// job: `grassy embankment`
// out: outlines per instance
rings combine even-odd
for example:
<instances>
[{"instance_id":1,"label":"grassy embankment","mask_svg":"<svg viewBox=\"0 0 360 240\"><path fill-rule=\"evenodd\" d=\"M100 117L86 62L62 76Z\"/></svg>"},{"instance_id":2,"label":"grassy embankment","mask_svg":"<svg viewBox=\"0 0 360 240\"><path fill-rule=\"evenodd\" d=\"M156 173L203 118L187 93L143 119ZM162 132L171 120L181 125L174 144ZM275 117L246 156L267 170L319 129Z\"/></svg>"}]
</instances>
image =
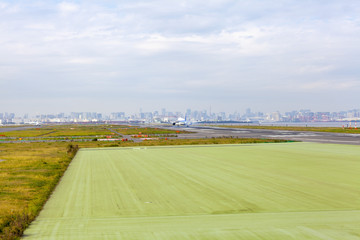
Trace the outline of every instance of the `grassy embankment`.
<instances>
[{"instance_id":1,"label":"grassy embankment","mask_svg":"<svg viewBox=\"0 0 360 240\"><path fill-rule=\"evenodd\" d=\"M132 126L121 126L120 128L118 127L112 127L115 131L124 135L137 135L151 137L176 137L178 133L179 134L185 134L190 133L192 132L181 130L175 130L156 128L148 128Z\"/></svg>"},{"instance_id":2,"label":"grassy embankment","mask_svg":"<svg viewBox=\"0 0 360 240\"><path fill-rule=\"evenodd\" d=\"M0 162L0 239L15 239L21 235L23 231L28 225L37 215L48 198L69 164L77 149L76 144L80 148L86 148L120 146L137 146L178 145L211 144L251 143L270 142L280 142L282 140L222 138L213 138L211 139L195 139L181 140L183 139L147 141L141 143L127 142L73 142L71 148L69 148L69 143L62 142L46 143L24 143L0 144L0 159L5 160ZM18 137L33 136L38 136L42 134L52 135L61 134L57 130L59 126L41 129L7 132L5 134ZM109 132L100 126L92 129L81 128L68 131L69 136L108 134ZM154 131L154 133L159 133L159 131Z\"/></svg>"},{"instance_id":3,"label":"grassy embankment","mask_svg":"<svg viewBox=\"0 0 360 240\"><path fill-rule=\"evenodd\" d=\"M110 130L107 130L105 126L87 126L67 125L62 126L56 126L36 127L29 129L13 131L0 133L6 137L19 137L23 138L30 137L63 137L86 136L101 136L111 134Z\"/></svg>"},{"instance_id":4,"label":"grassy embankment","mask_svg":"<svg viewBox=\"0 0 360 240\"><path fill-rule=\"evenodd\" d=\"M25 227L34 219L68 165L74 153L66 154L66 145L60 144L30 143L32 144L0 144L0 159L5 160L0 163L0 239L13 239L20 235Z\"/></svg>"},{"instance_id":5,"label":"grassy embankment","mask_svg":"<svg viewBox=\"0 0 360 240\"><path fill-rule=\"evenodd\" d=\"M172 130L155 128L146 128L134 126L119 125L115 126L99 125L82 126L74 125L65 125L63 126L54 126L36 127L29 129L20 130L0 133L0 141L19 141L23 140L24 141L28 140L32 141L37 140L41 141L52 140L58 140L87 139L104 138L109 135L116 137L122 137L122 135L134 135L137 137L175 137L179 134L191 133L187 131L176 130ZM118 133L118 134L112 132L112 130Z\"/></svg>"},{"instance_id":6,"label":"grassy embankment","mask_svg":"<svg viewBox=\"0 0 360 240\"><path fill-rule=\"evenodd\" d=\"M299 131L305 131L324 132L343 133L347 133L360 134L360 129L350 128L329 127L308 127L288 126L257 126L237 125L213 125L214 127L233 128L254 129L261 129L278 130Z\"/></svg>"},{"instance_id":7,"label":"grassy embankment","mask_svg":"<svg viewBox=\"0 0 360 240\"><path fill-rule=\"evenodd\" d=\"M95 138L104 138L109 135L116 135L113 133L104 126L105 125L91 126L63 125L65 126L54 126L36 127L34 128L0 133L0 142L3 141L40 141L75 141L83 139L87 141L91 140Z\"/></svg>"}]
</instances>

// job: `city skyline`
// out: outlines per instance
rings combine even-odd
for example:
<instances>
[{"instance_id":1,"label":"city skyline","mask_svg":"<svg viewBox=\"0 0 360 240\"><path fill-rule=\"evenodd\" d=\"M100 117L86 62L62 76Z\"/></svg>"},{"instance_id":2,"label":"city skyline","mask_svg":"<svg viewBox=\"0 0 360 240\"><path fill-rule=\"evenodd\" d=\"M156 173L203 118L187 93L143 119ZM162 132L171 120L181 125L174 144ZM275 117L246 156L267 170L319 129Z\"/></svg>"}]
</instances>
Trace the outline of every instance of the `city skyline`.
<instances>
[{"instance_id":1,"label":"city skyline","mask_svg":"<svg viewBox=\"0 0 360 240\"><path fill-rule=\"evenodd\" d=\"M152 112L145 112L141 111L135 114L127 114L124 112L114 112L107 114L96 112L81 112L61 113L53 114L45 113L33 116L26 114L22 116L6 112L0 112L0 124L29 124L50 123L79 123L83 122L94 123L107 121L118 122L129 122L137 121L151 123L172 123L180 119L188 118L188 121L203 122L210 121L212 122L231 121L259 123L266 122L319 122L360 121L360 109L355 109L337 112L315 112L308 109L294 110L283 113L278 111L268 112L255 112L248 108L244 113L236 112L231 113L221 112L209 112L206 110L200 110L188 109L184 112L175 112L162 108L161 110Z\"/></svg>"},{"instance_id":2,"label":"city skyline","mask_svg":"<svg viewBox=\"0 0 360 240\"><path fill-rule=\"evenodd\" d=\"M234 109L227 111L223 109L213 108L215 107L210 106L202 108L195 108L190 106L183 108L176 108L174 109L165 107L153 108L149 109L141 107L127 111L123 108L119 107L106 111L100 109L96 110L88 110L88 108L83 109L79 109L74 110L66 109L59 111L15 111L11 110L9 111L5 111L4 108L0 108L0 113L13 113L18 116L27 115L32 116L44 114L58 114L63 113L68 114L76 112L80 113L89 112L95 112L100 113L105 115L109 115L115 112L124 112L128 115L134 115L138 114L142 112L161 112L163 108L170 111L168 112L181 112L185 113L189 109L196 111L203 111L216 113L223 112L227 114L238 113L245 113L249 108L254 113L258 112L269 113L274 112L278 112L282 113L296 111L309 110L313 112L338 112L358 110L360 109L360 104L354 104L354 107L350 108L345 108L331 109L331 107L324 109L315 109L310 107L296 108L288 108L284 110L277 108L268 109L264 110L255 108L252 106L248 106L244 108L238 109Z\"/></svg>"},{"instance_id":3,"label":"city skyline","mask_svg":"<svg viewBox=\"0 0 360 240\"><path fill-rule=\"evenodd\" d=\"M127 112L122 109L118 109L107 112L101 111L84 111L80 110L76 111L60 111L38 112L24 112L8 111L4 111L0 109L0 114L14 114L18 116L21 115L29 115L33 116L41 114L63 114L80 113L84 113L89 112L94 113L94 112L103 114L108 115L112 113L125 113L128 115L133 115L141 113L152 112L158 112L159 114L163 112L172 113L180 112L181 113L185 113L190 110L191 111L197 111L210 113L214 113L225 112L226 114L239 113L247 113L249 112L254 113L261 112L265 113L276 112L291 112L295 111L302 112L308 111L315 112L341 112L360 111L360 105L359 108L346 109L342 109L338 111L332 110L334 111L320 110L314 110L310 108L306 108L292 109L284 111L280 111L275 109L273 109L266 111L261 111L248 107L240 111L238 110L229 111L219 110L215 110L210 107L208 108L198 108L200 109L188 107L182 110L172 109L167 108L163 107L157 109L151 110L140 108L131 112Z\"/></svg>"}]
</instances>

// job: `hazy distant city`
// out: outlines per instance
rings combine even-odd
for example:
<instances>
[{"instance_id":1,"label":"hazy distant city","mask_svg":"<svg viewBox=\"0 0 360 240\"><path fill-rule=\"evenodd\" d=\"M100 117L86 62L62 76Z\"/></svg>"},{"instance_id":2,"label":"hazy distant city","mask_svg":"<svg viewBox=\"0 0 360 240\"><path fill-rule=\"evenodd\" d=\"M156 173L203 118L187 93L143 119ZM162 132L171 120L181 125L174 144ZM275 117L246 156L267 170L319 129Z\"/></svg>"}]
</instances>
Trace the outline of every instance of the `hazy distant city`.
<instances>
[{"instance_id":1,"label":"hazy distant city","mask_svg":"<svg viewBox=\"0 0 360 240\"><path fill-rule=\"evenodd\" d=\"M265 113L263 112L254 112L249 108L244 112L235 112L231 113L221 112L212 112L209 110L197 110L187 109L186 112L173 112L164 108L159 111L149 112L142 112L141 110L136 114L126 114L126 112L113 112L109 114L105 114L97 112L78 112L49 114L45 113L32 116L28 114L21 115L5 112L0 114L0 125L28 124L59 123L87 123L110 122L129 123L133 122L144 123L170 123L175 121L179 118L185 118L190 121L199 122L247 122L260 123L283 122L325 122L348 121L360 121L360 109L356 109L336 112L314 112L309 109L294 110L289 112L281 112L277 111Z\"/></svg>"}]
</instances>

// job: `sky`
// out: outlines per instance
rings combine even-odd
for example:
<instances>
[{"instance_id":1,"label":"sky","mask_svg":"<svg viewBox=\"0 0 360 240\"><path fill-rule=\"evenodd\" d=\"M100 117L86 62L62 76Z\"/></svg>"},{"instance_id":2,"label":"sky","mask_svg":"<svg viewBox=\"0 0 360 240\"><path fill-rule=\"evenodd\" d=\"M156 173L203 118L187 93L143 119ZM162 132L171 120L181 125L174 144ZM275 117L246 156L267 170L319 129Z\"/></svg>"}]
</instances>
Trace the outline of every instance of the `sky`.
<instances>
[{"instance_id":1,"label":"sky","mask_svg":"<svg viewBox=\"0 0 360 240\"><path fill-rule=\"evenodd\" d=\"M189 108L199 110L211 108L213 112L243 112L249 107L254 111L284 111L306 109L317 111L336 111L360 108L360 1L356 0L209 0L205 1L193 0L126 0L114 1L108 0L66 1L0 0L0 112L32 113L85 112L122 112L130 113L159 110L165 108L174 111L184 111Z\"/></svg>"}]
</instances>

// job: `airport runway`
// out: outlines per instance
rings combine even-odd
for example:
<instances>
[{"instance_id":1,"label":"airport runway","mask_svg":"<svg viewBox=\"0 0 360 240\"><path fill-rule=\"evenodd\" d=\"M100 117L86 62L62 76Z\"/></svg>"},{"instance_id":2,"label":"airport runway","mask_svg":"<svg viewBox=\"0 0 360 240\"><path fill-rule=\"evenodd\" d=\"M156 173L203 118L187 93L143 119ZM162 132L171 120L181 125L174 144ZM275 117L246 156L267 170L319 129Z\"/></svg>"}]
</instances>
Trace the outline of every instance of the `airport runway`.
<instances>
[{"instance_id":1,"label":"airport runway","mask_svg":"<svg viewBox=\"0 0 360 240\"><path fill-rule=\"evenodd\" d=\"M15 131L19 130L23 130L29 128L35 128L31 126L30 127L28 126L24 127L22 126L20 127L12 127L0 128L0 133L3 132Z\"/></svg>"},{"instance_id":2,"label":"airport runway","mask_svg":"<svg viewBox=\"0 0 360 240\"><path fill-rule=\"evenodd\" d=\"M352 134L334 133L322 132L300 131L275 130L261 129L222 128L218 127L204 126L198 126L181 127L167 126L163 126L162 128L175 130L184 130L194 132L190 134L179 134L177 138L180 139L194 139L201 138L224 137L254 138L265 138L282 139L300 141L307 142L328 143L341 144L360 145L360 134ZM34 127L26 127L0 128L0 133L3 132L18 130L22 130L25 128L32 128ZM149 125L143 125L146 127L153 127L155 126ZM132 139L136 141L142 141L139 139ZM131 136L127 137L131 140Z\"/></svg>"},{"instance_id":3,"label":"airport runway","mask_svg":"<svg viewBox=\"0 0 360 240\"><path fill-rule=\"evenodd\" d=\"M180 138L200 138L223 137L230 137L230 136L242 138L266 138L283 139L300 141L307 142L328 143L341 144L360 145L360 134L348 134L336 133L301 131L270 130L260 129L249 129L229 128L225 128L202 126L192 126L181 128L182 130L187 130L196 133L188 134L182 134L177 137ZM173 130L175 128L180 129L178 127L172 127Z\"/></svg>"}]
</instances>

